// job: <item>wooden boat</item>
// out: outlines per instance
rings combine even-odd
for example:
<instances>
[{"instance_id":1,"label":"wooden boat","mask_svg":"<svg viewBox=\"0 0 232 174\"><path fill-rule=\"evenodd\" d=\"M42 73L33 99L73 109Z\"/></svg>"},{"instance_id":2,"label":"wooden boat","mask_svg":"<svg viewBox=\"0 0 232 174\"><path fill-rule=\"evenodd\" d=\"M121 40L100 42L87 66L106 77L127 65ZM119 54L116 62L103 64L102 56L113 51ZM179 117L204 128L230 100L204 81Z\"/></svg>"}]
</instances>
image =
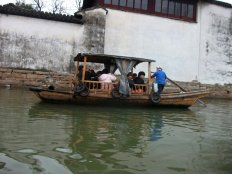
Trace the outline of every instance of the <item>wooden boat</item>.
<instances>
[{"instance_id":1,"label":"wooden boat","mask_svg":"<svg viewBox=\"0 0 232 174\"><path fill-rule=\"evenodd\" d=\"M129 87L127 77L126 78L127 73L133 71L134 67L141 63L146 62L148 63L148 74L151 74L151 63L156 61L149 59L138 58L132 57L127 57L110 55L102 54L79 54L73 59L76 63L76 71L75 76L73 80L73 87L68 91L57 90L52 88L41 88L36 87L30 88L40 99L44 101L55 102L75 103L79 105L85 104L90 105L92 104L106 106L106 105L121 106L129 105L134 106L150 106L154 107L161 106L188 107L194 104L198 100L208 95L210 93L204 90L192 91L187 91L182 88L182 92L169 93L165 93L158 95L152 91L152 78L148 77L147 83L143 84L135 84L132 90ZM104 64L105 67L109 69L111 73L114 73L118 68L121 74L119 82L109 83L105 83L97 81L89 80L85 79L86 68L88 62ZM81 72L78 71L78 68L81 61L83 68ZM81 73L81 77L77 75Z\"/></svg>"}]
</instances>

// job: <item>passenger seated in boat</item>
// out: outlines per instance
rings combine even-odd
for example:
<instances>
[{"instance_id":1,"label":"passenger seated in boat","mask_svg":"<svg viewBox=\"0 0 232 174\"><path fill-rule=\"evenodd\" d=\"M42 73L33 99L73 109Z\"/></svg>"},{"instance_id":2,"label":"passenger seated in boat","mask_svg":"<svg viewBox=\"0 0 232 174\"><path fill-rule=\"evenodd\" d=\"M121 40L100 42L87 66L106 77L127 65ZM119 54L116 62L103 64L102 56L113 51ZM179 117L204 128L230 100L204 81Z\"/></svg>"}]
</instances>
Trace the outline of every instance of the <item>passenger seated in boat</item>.
<instances>
[{"instance_id":1,"label":"passenger seated in boat","mask_svg":"<svg viewBox=\"0 0 232 174\"><path fill-rule=\"evenodd\" d=\"M83 65L80 65L78 68L78 80L81 80L82 79Z\"/></svg>"},{"instance_id":2,"label":"passenger seated in boat","mask_svg":"<svg viewBox=\"0 0 232 174\"><path fill-rule=\"evenodd\" d=\"M87 65L87 71L85 73L85 80L93 80L96 76L96 74L90 65ZM80 65L78 68L78 80L82 80L83 69L83 65Z\"/></svg>"},{"instance_id":3,"label":"passenger seated in boat","mask_svg":"<svg viewBox=\"0 0 232 174\"><path fill-rule=\"evenodd\" d=\"M133 78L133 74L134 73L130 72L127 74L128 84L129 82L129 87L132 89L134 89L134 83Z\"/></svg>"},{"instance_id":4,"label":"passenger seated in boat","mask_svg":"<svg viewBox=\"0 0 232 174\"><path fill-rule=\"evenodd\" d=\"M144 84L144 80L145 74L143 71L140 71L138 75L139 76L135 78L134 81L135 84Z\"/></svg>"},{"instance_id":5,"label":"passenger seated in boat","mask_svg":"<svg viewBox=\"0 0 232 174\"><path fill-rule=\"evenodd\" d=\"M96 78L96 74L92 68L92 66L88 65L86 66L87 70L85 72L85 76L84 80L89 80L87 81L94 80L98 80L98 78ZM78 68L78 80L80 81L82 80L83 70L83 65L80 65ZM88 88L92 89L94 86L94 84L89 82L85 82L85 84ZM75 87L75 84L74 85Z\"/></svg>"},{"instance_id":6,"label":"passenger seated in boat","mask_svg":"<svg viewBox=\"0 0 232 174\"><path fill-rule=\"evenodd\" d=\"M134 80L137 76L137 73L133 73L133 78Z\"/></svg>"},{"instance_id":7,"label":"passenger seated in boat","mask_svg":"<svg viewBox=\"0 0 232 174\"><path fill-rule=\"evenodd\" d=\"M100 77L102 75L102 71L98 71L96 74L96 77Z\"/></svg>"},{"instance_id":8,"label":"passenger seated in boat","mask_svg":"<svg viewBox=\"0 0 232 174\"><path fill-rule=\"evenodd\" d=\"M102 71L99 71L97 72L95 77L96 81L99 81L99 77L102 75ZM101 89L101 85L102 84L98 83L97 84L95 87L95 88L100 89Z\"/></svg>"},{"instance_id":9,"label":"passenger seated in boat","mask_svg":"<svg viewBox=\"0 0 232 174\"><path fill-rule=\"evenodd\" d=\"M85 80L94 80L94 79L96 76L96 74L93 69L92 66L88 65L87 67L87 71L85 73Z\"/></svg>"},{"instance_id":10,"label":"passenger seated in boat","mask_svg":"<svg viewBox=\"0 0 232 174\"><path fill-rule=\"evenodd\" d=\"M138 78L137 76L134 80L134 84L145 84L144 80L145 76L145 72L141 71L138 73ZM135 89L140 91L141 90L145 92L146 90L145 86L144 88L143 86L142 88L136 87L137 88Z\"/></svg>"},{"instance_id":11,"label":"passenger seated in boat","mask_svg":"<svg viewBox=\"0 0 232 174\"><path fill-rule=\"evenodd\" d=\"M98 79L100 82L105 82L107 83L102 83L101 85L101 89L112 89L112 84L109 84L116 80L116 76L108 72L110 71L108 69L104 69L102 72L102 75L99 76Z\"/></svg>"}]
</instances>

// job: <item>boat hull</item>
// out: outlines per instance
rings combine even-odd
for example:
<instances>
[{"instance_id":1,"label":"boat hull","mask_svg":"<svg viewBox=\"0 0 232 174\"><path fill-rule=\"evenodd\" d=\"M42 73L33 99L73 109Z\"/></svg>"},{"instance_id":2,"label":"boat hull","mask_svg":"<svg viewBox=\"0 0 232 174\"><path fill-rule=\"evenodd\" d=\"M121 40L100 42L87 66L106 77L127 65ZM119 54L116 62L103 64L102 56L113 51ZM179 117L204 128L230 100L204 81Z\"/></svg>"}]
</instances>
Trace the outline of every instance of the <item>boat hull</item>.
<instances>
[{"instance_id":1,"label":"boat hull","mask_svg":"<svg viewBox=\"0 0 232 174\"><path fill-rule=\"evenodd\" d=\"M176 107L188 107L196 103L197 100L204 97L208 95L208 92L206 91L187 92L183 93L161 94L161 98L159 103L153 103L149 96L134 96L123 98L114 98L109 95L110 94L100 95L96 96L96 95L90 93L89 96L83 97L78 95L74 95L74 93L73 92L52 90L35 88L30 88L30 90L34 92L42 101L53 102L70 103L74 103L80 105L99 105L104 106L108 105L115 106L129 106L127 105L136 106L146 106L159 107L163 106Z\"/></svg>"}]
</instances>

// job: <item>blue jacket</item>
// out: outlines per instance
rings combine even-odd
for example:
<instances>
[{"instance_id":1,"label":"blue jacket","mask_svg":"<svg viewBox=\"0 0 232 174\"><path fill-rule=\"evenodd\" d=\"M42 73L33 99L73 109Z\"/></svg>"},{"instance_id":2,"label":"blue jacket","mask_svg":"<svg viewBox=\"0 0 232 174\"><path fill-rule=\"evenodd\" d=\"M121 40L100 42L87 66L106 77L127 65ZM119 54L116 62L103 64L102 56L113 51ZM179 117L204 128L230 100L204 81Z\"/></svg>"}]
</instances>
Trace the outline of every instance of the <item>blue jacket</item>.
<instances>
[{"instance_id":1,"label":"blue jacket","mask_svg":"<svg viewBox=\"0 0 232 174\"><path fill-rule=\"evenodd\" d=\"M167 77L165 73L166 72L161 71L163 70L159 70L155 72L151 77L152 78L156 77L156 83L159 84L165 85Z\"/></svg>"}]
</instances>

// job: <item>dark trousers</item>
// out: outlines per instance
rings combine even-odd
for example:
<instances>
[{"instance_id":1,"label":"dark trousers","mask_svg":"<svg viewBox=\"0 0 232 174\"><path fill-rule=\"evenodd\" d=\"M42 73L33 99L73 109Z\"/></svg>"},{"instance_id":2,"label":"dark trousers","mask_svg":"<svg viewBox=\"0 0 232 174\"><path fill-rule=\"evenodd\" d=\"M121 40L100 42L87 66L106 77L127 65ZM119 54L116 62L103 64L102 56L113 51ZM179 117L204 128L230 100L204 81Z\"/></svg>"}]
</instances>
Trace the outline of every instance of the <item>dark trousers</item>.
<instances>
[{"instance_id":1,"label":"dark trousers","mask_svg":"<svg viewBox=\"0 0 232 174\"><path fill-rule=\"evenodd\" d=\"M165 85L163 84L158 84L158 93L161 94L163 90Z\"/></svg>"}]
</instances>

